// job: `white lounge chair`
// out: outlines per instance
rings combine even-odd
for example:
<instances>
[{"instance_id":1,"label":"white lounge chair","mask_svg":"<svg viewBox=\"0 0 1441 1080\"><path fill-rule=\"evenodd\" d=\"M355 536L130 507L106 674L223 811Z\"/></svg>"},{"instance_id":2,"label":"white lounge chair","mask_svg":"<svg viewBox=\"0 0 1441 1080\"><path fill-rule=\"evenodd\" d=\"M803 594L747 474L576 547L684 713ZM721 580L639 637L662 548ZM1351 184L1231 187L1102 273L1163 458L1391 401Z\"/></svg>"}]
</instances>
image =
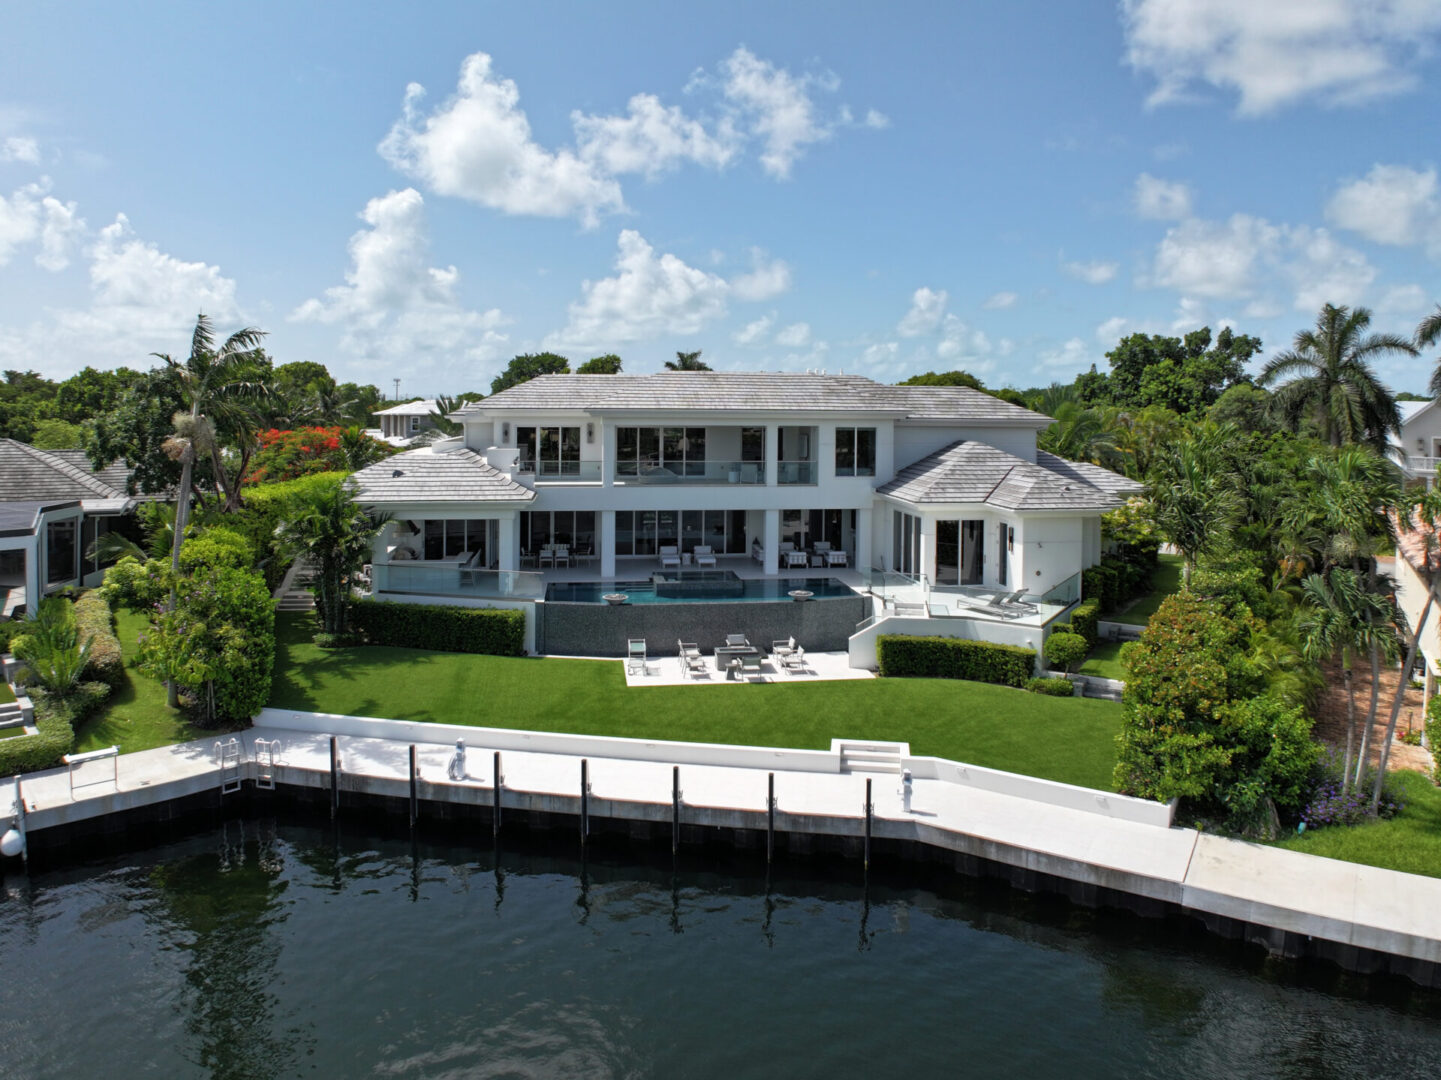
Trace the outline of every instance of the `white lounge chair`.
<instances>
[{"instance_id":1,"label":"white lounge chair","mask_svg":"<svg viewBox=\"0 0 1441 1080\"><path fill-rule=\"evenodd\" d=\"M671 545L660 546L659 553L660 561L662 568L679 568L681 564L677 546Z\"/></svg>"},{"instance_id":2,"label":"white lounge chair","mask_svg":"<svg viewBox=\"0 0 1441 1080\"><path fill-rule=\"evenodd\" d=\"M848 553L843 550L827 550L825 554L827 559L827 565L831 567L840 567L844 568L848 566Z\"/></svg>"},{"instance_id":3,"label":"white lounge chair","mask_svg":"<svg viewBox=\"0 0 1441 1080\"><path fill-rule=\"evenodd\" d=\"M569 545L555 545L553 552L553 556L552 560L555 567L563 566L570 567Z\"/></svg>"},{"instance_id":4,"label":"white lounge chair","mask_svg":"<svg viewBox=\"0 0 1441 1080\"><path fill-rule=\"evenodd\" d=\"M678 640L678 654L682 672L692 675L709 675L706 663L696 643L688 643Z\"/></svg>"},{"instance_id":5,"label":"white lounge chair","mask_svg":"<svg viewBox=\"0 0 1441 1080\"><path fill-rule=\"evenodd\" d=\"M808 564L808 559L807 554L803 551L790 550L785 552L785 561L787 568L805 568Z\"/></svg>"},{"instance_id":6,"label":"white lounge chair","mask_svg":"<svg viewBox=\"0 0 1441 1080\"><path fill-rule=\"evenodd\" d=\"M626 665L627 674L648 674L647 641L643 639L628 639Z\"/></svg>"},{"instance_id":7,"label":"white lounge chair","mask_svg":"<svg viewBox=\"0 0 1441 1080\"><path fill-rule=\"evenodd\" d=\"M699 567L709 567L714 568L716 565L716 557L710 545L698 545L693 550L693 554L695 565Z\"/></svg>"}]
</instances>

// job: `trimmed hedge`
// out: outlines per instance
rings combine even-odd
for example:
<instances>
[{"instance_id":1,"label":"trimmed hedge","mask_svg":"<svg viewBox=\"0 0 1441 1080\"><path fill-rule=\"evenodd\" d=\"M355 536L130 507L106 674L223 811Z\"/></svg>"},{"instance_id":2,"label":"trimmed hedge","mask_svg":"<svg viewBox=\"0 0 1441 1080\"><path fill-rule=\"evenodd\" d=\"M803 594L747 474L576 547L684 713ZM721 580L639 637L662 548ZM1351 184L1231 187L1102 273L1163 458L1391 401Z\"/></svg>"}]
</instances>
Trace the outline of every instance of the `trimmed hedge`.
<instances>
[{"instance_id":1,"label":"trimmed hedge","mask_svg":"<svg viewBox=\"0 0 1441 1080\"><path fill-rule=\"evenodd\" d=\"M1057 630L1046 639L1043 649L1043 655L1051 665L1061 667L1066 673L1070 673L1071 669L1082 662L1090 650L1089 644L1082 635L1071 632Z\"/></svg>"},{"instance_id":2,"label":"trimmed hedge","mask_svg":"<svg viewBox=\"0 0 1441 1080\"><path fill-rule=\"evenodd\" d=\"M70 752L74 744L74 726L100 706L110 694L110 687L103 682L85 682L79 684L73 693L64 698L55 698L41 690L32 691L31 698L34 705L37 735L16 737L0 740L0 775L9 776L17 773L38 771L57 765L61 756Z\"/></svg>"},{"instance_id":3,"label":"trimmed hedge","mask_svg":"<svg viewBox=\"0 0 1441 1080\"><path fill-rule=\"evenodd\" d=\"M1074 697L1074 687L1071 680L1061 677L1038 677L1027 680L1025 686L1027 690L1047 696L1064 697Z\"/></svg>"},{"instance_id":4,"label":"trimmed hedge","mask_svg":"<svg viewBox=\"0 0 1441 1080\"><path fill-rule=\"evenodd\" d=\"M1100 602L1092 598L1084 600L1072 610L1069 625L1070 631L1084 637L1091 648L1095 648L1098 638L1098 626L1100 611ZM1057 626L1057 630L1065 629L1065 626Z\"/></svg>"},{"instance_id":5,"label":"trimmed hedge","mask_svg":"<svg viewBox=\"0 0 1441 1080\"><path fill-rule=\"evenodd\" d=\"M1431 697L1427 705L1425 728L1434 764L1434 775L1441 775L1441 695Z\"/></svg>"},{"instance_id":6,"label":"trimmed hedge","mask_svg":"<svg viewBox=\"0 0 1441 1080\"><path fill-rule=\"evenodd\" d=\"M9 653L9 645L13 636L19 636L23 623L17 619L0 623L0 654Z\"/></svg>"},{"instance_id":7,"label":"trimmed hedge","mask_svg":"<svg viewBox=\"0 0 1441 1080\"><path fill-rule=\"evenodd\" d=\"M115 632L115 621L112 611L101 592L93 590L81 596L74 604L73 610L81 644L90 643L90 656L81 678L101 682L115 690L124 684L126 677L121 644Z\"/></svg>"},{"instance_id":8,"label":"trimmed hedge","mask_svg":"<svg viewBox=\"0 0 1441 1080\"><path fill-rule=\"evenodd\" d=\"M890 677L922 677L963 679L1011 686L1021 688L1035 671L1036 654L1034 650L1013 646L956 638L901 635L880 635L877 639L877 652L880 675Z\"/></svg>"},{"instance_id":9,"label":"trimmed hedge","mask_svg":"<svg viewBox=\"0 0 1441 1080\"><path fill-rule=\"evenodd\" d=\"M1082 590L1085 597L1098 603L1100 612L1110 612L1129 600L1149 592L1156 564L1152 552L1137 552L1128 557L1116 554L1104 555L1100 563L1082 571Z\"/></svg>"},{"instance_id":10,"label":"trimmed hedge","mask_svg":"<svg viewBox=\"0 0 1441 1080\"><path fill-rule=\"evenodd\" d=\"M367 599L352 600L350 617L352 630L363 636L369 644L457 652L510 656L524 656L525 616L521 610L409 604Z\"/></svg>"}]
</instances>

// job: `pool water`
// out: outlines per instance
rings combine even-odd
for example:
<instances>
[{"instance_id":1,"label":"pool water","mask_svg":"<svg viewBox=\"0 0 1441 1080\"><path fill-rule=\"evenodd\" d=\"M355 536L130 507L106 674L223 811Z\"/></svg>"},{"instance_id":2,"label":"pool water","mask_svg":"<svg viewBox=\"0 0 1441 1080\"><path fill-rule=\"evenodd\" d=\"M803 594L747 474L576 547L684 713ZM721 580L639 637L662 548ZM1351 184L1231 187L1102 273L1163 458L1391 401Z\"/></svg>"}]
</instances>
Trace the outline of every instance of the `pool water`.
<instances>
[{"instance_id":1,"label":"pool water","mask_svg":"<svg viewBox=\"0 0 1441 1080\"><path fill-rule=\"evenodd\" d=\"M742 579L732 571L712 571L671 571L654 575L650 580L595 582L552 583L547 587L545 599L552 602L605 603L606 595L624 593L631 604L714 602L759 602L790 601L789 592L804 589L817 598L847 597L857 595L853 589L834 578L772 578Z\"/></svg>"}]
</instances>

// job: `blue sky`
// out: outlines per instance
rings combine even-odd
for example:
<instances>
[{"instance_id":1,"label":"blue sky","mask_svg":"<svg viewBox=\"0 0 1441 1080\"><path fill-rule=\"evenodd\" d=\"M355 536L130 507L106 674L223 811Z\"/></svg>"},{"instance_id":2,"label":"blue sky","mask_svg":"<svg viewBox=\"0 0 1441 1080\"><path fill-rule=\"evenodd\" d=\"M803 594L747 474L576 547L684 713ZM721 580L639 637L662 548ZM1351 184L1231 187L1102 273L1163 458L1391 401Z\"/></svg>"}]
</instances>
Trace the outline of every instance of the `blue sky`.
<instances>
[{"instance_id":1,"label":"blue sky","mask_svg":"<svg viewBox=\"0 0 1441 1080\"><path fill-rule=\"evenodd\" d=\"M1228 323L1282 349L1324 301L1371 306L1377 327L1408 334L1440 298L1441 206L1434 118L1441 114L1441 5L1429 0L1124 0L1121 4L1013 0L986 4L563 4L11 6L0 41L0 366L63 376L87 364L144 366L150 351L183 353L195 313L266 329L276 361L321 360L340 378L401 386L402 396L484 388L514 353L553 349L576 361L613 351L636 373L697 347L720 370L838 369L892 381L922 370L969 369L994 386L1067 381L1132 330L1173 333ZM1380 365L1395 388L1420 390L1435 359Z\"/></svg>"}]
</instances>

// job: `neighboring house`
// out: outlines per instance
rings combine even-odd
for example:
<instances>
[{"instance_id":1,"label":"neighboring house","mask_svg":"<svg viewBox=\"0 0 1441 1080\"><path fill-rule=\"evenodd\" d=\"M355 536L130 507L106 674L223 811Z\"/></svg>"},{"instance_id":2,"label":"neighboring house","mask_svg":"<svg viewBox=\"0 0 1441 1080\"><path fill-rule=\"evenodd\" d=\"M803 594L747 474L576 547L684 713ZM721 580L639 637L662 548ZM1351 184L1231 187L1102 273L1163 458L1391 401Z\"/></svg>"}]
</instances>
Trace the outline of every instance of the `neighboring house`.
<instances>
[{"instance_id":1,"label":"neighboring house","mask_svg":"<svg viewBox=\"0 0 1441 1080\"><path fill-rule=\"evenodd\" d=\"M0 615L8 615L37 597L66 586L97 583L102 568L84 557L84 552L97 536L107 532L117 518L133 510L137 500L125 494L126 473L122 462L95 472L81 451L43 451L14 440L0 438L0 594Z\"/></svg>"},{"instance_id":2,"label":"neighboring house","mask_svg":"<svg viewBox=\"0 0 1441 1080\"><path fill-rule=\"evenodd\" d=\"M894 572L931 587L1026 589L1029 597L1065 606L1079 597L1081 571L1101 559L1101 516L1141 486L1101 468L1066 461L1036 449L1036 435L1051 419L965 387L890 387L862 377L818 374L686 372L636 376L546 375L463 407L449 417L463 425L463 436L401 454L353 474L359 502L393 515L375 543L375 593L471 594L489 579L492 596L516 591L501 574L488 579L467 570L539 570L548 545L566 545L571 564L580 563L604 580L648 578L666 548L690 564L697 546L709 547L720 561L777 575L819 565ZM437 570L425 585L425 563Z\"/></svg>"},{"instance_id":3,"label":"neighboring house","mask_svg":"<svg viewBox=\"0 0 1441 1080\"><path fill-rule=\"evenodd\" d=\"M1431 572L1441 569L1441 544L1413 521L1410 528L1397 528L1397 549L1393 568L1397 603L1408 627L1414 632L1426 603ZM1441 605L1434 605L1418 640L1418 665L1424 669L1424 699L1428 701L1435 691L1437 677L1441 674Z\"/></svg>"},{"instance_id":4,"label":"neighboring house","mask_svg":"<svg viewBox=\"0 0 1441 1080\"><path fill-rule=\"evenodd\" d=\"M396 405L374 413L380 425L379 429L366 429L371 436L398 446L405 446L423 432L432 429L436 426L433 414L438 407L434 398Z\"/></svg>"},{"instance_id":5,"label":"neighboring house","mask_svg":"<svg viewBox=\"0 0 1441 1080\"><path fill-rule=\"evenodd\" d=\"M1393 436L1390 441L1391 450L1396 460L1401 464L1407 480L1425 480L1428 487L1435 481L1437 465L1441 463L1441 408L1437 408L1435 400L1421 402L1409 401L1397 403L1403 423L1399 439Z\"/></svg>"}]
</instances>

